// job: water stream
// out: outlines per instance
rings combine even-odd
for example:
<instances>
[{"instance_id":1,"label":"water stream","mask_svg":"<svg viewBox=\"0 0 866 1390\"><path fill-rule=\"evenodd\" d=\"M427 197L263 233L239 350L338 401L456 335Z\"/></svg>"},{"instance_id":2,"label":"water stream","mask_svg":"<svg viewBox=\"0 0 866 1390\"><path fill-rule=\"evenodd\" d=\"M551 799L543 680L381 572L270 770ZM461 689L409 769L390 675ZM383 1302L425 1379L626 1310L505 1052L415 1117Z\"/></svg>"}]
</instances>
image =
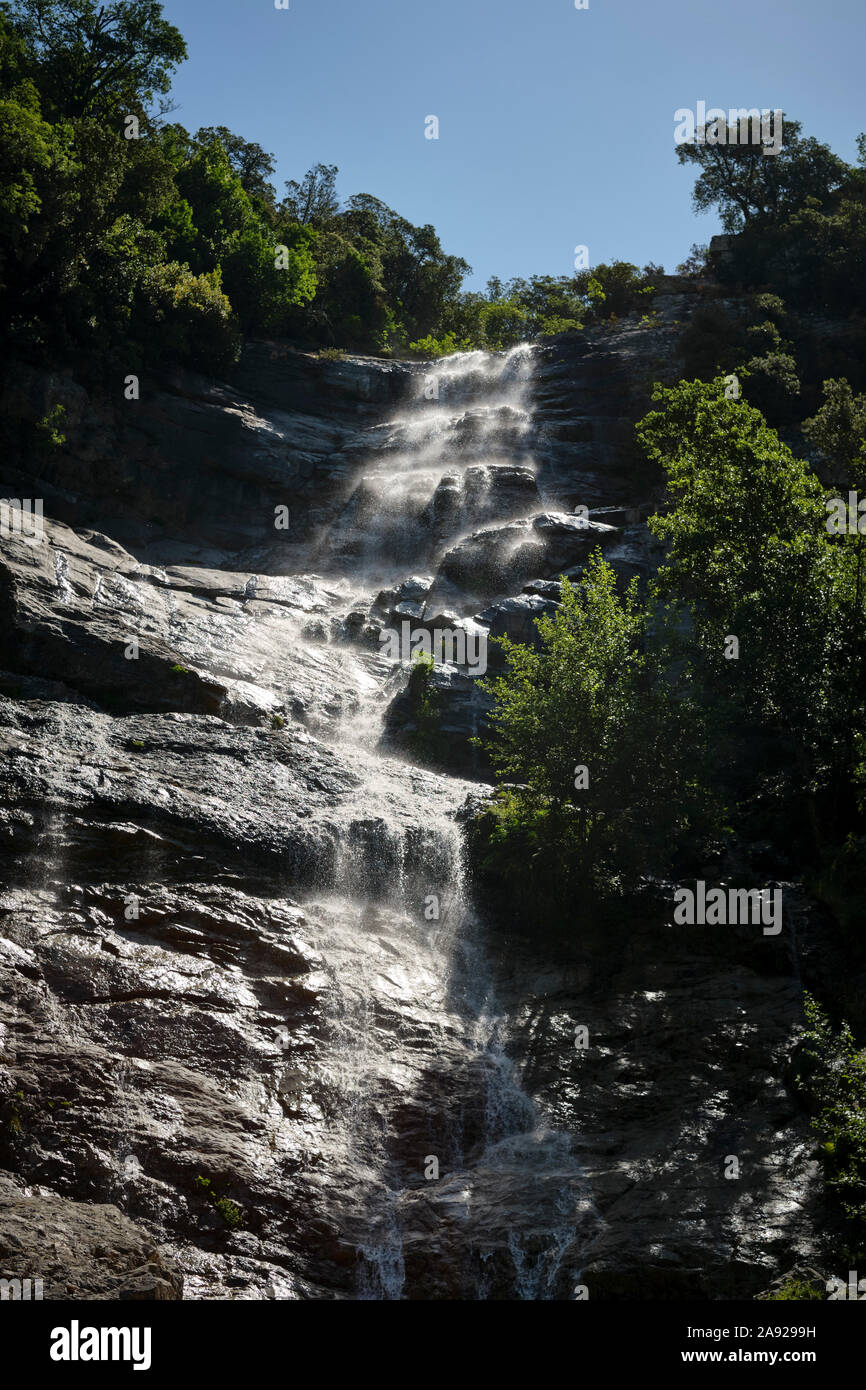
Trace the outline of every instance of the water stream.
<instances>
[{"instance_id":1,"label":"water stream","mask_svg":"<svg viewBox=\"0 0 866 1390\"><path fill-rule=\"evenodd\" d=\"M458 813L470 787L458 777L443 798L442 783L405 764L418 808L414 825L397 816L388 796L394 780L377 777L377 751L386 703L405 680L405 668L346 649L345 668L357 690L357 703L331 736L344 752L353 749L364 778L364 815L354 818L340 849L333 891L308 904L333 981L330 1023L332 1043L320 1080L339 1098L331 1132L342 1165L354 1178L344 1220L358 1255L356 1298L376 1300L444 1296L538 1299L569 1298L580 1247L598 1221L569 1136L550 1129L524 1088L508 1049L508 1021L495 1000L488 951L465 886ZM380 587L434 572L442 550L479 525L496 523L496 469L534 468L531 452L531 348L502 354L464 353L418 368L414 393L396 417L375 431L375 446L342 515L323 540L316 559L320 574L349 588L353 607L372 604Z\"/></svg>"}]
</instances>

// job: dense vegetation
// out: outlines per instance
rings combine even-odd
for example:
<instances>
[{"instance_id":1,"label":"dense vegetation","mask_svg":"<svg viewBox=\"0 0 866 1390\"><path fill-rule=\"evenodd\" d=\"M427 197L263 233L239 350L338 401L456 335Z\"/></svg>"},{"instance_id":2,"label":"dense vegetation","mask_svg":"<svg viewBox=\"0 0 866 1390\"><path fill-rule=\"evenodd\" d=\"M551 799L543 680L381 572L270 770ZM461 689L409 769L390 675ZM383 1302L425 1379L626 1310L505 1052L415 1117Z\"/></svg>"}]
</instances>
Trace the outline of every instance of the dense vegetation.
<instances>
[{"instance_id":1,"label":"dense vegetation","mask_svg":"<svg viewBox=\"0 0 866 1390\"><path fill-rule=\"evenodd\" d=\"M812 1125L820 1140L819 1151L827 1187L838 1201L845 1219L849 1243L846 1253L850 1262L855 1263L866 1258L866 1050L858 1049L850 1027L844 1022L837 1033L826 1014L808 993L805 1004L808 1027L800 1042L795 1061L795 1082L813 1114Z\"/></svg>"},{"instance_id":2,"label":"dense vegetation","mask_svg":"<svg viewBox=\"0 0 866 1390\"><path fill-rule=\"evenodd\" d=\"M244 335L284 336L304 346L384 352L414 350L430 356L463 347L503 348L521 340L626 311L648 296L653 273L620 262L564 277L490 282L486 294L461 291L470 266L444 250L432 225L415 226L369 193L338 200L335 166L320 164L276 195L273 159L265 150L218 125L190 133L166 117L171 74L186 55L184 41L154 0L97 5L96 0L10 0L0 6L0 130L3 185L0 195L0 307L10 346L33 357L74 356L84 367L121 359L131 369L166 358L217 371L234 361Z\"/></svg>"},{"instance_id":3,"label":"dense vegetation","mask_svg":"<svg viewBox=\"0 0 866 1390\"><path fill-rule=\"evenodd\" d=\"M485 684L495 697L489 755L503 786L497 806L476 827L475 833L488 841L483 869L509 917L520 916L542 924L568 916L563 903L587 905L613 892L635 886L642 875L663 869L675 844L690 832L707 838L719 814L700 771L707 757L703 712L692 692L691 670L683 662L675 672L667 656L674 637L639 598L637 579L619 595L614 571L596 551L577 587L563 579L560 606L555 615L538 620L539 650L501 638L506 674Z\"/></svg>"},{"instance_id":4,"label":"dense vegetation","mask_svg":"<svg viewBox=\"0 0 866 1390\"><path fill-rule=\"evenodd\" d=\"M320 164L277 194L272 155L220 125L190 133L167 118L171 76L186 55L185 42L154 0L99 5L96 0L6 0L0 6L0 130L4 178L0 204L0 307L12 347L31 356L63 354L94 365L121 355L131 370L163 356L213 371L233 362L245 335L282 336L308 347L438 355L461 348L500 348L648 309L660 267L615 262L567 275L490 280L484 293L461 289L470 266L444 250L432 225L416 226L368 193L339 201L336 166ZM699 210L716 205L736 241L714 273L754 299L746 313L715 302L696 318L684 344L687 369L705 377L740 366L753 378L748 394L778 422L794 416L799 391L817 392L820 376L814 332L799 317L810 310L860 312L866 307L861 269L866 245L866 144L861 136L861 165L853 168L786 120L782 152L766 159L753 146L680 146L679 155L701 166L694 199ZM857 322L824 374L862 385L863 325ZM698 247L684 269L701 276L707 257Z\"/></svg>"},{"instance_id":5,"label":"dense vegetation","mask_svg":"<svg viewBox=\"0 0 866 1390\"><path fill-rule=\"evenodd\" d=\"M509 824L519 838L541 839L564 876L604 877L612 888L650 867L662 869L661 844L704 852L718 833L722 806L740 834L779 845L779 859L819 863L823 852L859 827L866 784L864 720L866 713L866 628L862 535L828 531L824 488L808 464L795 458L753 406L726 394L725 378L656 389L659 407L637 429L647 455L661 464L668 482L665 505L649 524L667 543L667 560L641 599L635 583L618 595L612 570L598 557L587 565L577 589L565 581L556 618L539 620L540 651L503 642L507 673L489 686L496 698L490 756L507 789L495 844ZM852 401L834 386L809 430L829 448ZM838 444L844 494L862 478L862 445ZM587 785L575 787L574 767L587 766Z\"/></svg>"},{"instance_id":6,"label":"dense vegetation","mask_svg":"<svg viewBox=\"0 0 866 1390\"><path fill-rule=\"evenodd\" d=\"M785 117L781 153L768 159L755 145L679 145L678 158L699 168L693 201L697 212L716 207L728 236L728 245L710 254L706 246L696 246L679 270L721 287L693 316L682 338L684 375L706 378L737 370L749 398L778 427L791 428L818 409L824 380L846 378L857 391L866 385L866 134L857 137L858 164L849 165L813 137L804 137L800 123Z\"/></svg>"},{"instance_id":7,"label":"dense vegetation","mask_svg":"<svg viewBox=\"0 0 866 1390\"><path fill-rule=\"evenodd\" d=\"M825 499L866 494L866 138L858 140L859 167L846 164L788 120L782 153L775 160L750 147L681 146L679 158L698 165L695 207L718 207L731 240L712 255L698 246L680 268L705 294L680 336L683 381L655 391L656 406L636 428L644 456L665 478L665 496L650 526L667 545L664 566L644 591L616 592L613 573L598 555L575 586L564 581L557 617L540 622L538 650L503 643L506 674L488 685L496 700L488 753L500 781L496 802L473 826L473 856L486 899L511 923L558 931L626 912L629 893L669 873L680 881L706 874L755 882L801 875L834 915L853 976L866 966L862 902L866 855L866 521L834 529ZM866 1250L866 1093L863 1057L853 1032L808 1001L808 1031L798 1059L797 1087L813 1111L827 1185L844 1221L847 1250L855 1262ZM845 979L835 979L826 1008L866 1029L866 1010Z\"/></svg>"},{"instance_id":8,"label":"dense vegetation","mask_svg":"<svg viewBox=\"0 0 866 1390\"><path fill-rule=\"evenodd\" d=\"M678 156L682 163L693 163L700 169L692 198L697 212L717 207L726 232L735 234L728 256L718 269L723 282L732 285L759 286L790 300L792 306L844 312L866 309L866 281L863 274L866 222L866 135L858 136L858 166L850 166L813 137L803 137L801 123L784 116L782 148L776 157L765 157L760 146L727 142L678 145Z\"/></svg>"}]
</instances>

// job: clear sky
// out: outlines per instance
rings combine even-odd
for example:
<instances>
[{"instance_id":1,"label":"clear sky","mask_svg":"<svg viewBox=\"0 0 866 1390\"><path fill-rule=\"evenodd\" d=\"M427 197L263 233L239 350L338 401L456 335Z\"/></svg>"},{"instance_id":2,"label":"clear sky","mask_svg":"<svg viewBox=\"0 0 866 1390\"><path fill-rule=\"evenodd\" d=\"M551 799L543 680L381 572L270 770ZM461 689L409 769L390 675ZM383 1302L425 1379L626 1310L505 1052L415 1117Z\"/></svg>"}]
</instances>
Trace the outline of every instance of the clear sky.
<instances>
[{"instance_id":1,"label":"clear sky","mask_svg":"<svg viewBox=\"0 0 866 1390\"><path fill-rule=\"evenodd\" d=\"M174 81L175 118L191 130L221 123L277 156L277 189L318 161L339 165L339 194L373 193L416 224L434 223L446 250L464 256L474 268L470 286L481 288L490 275L571 274L575 244L586 244L592 264L617 258L675 268L695 241L705 241L720 228L713 213L695 217L689 203L695 173L677 163L673 134L676 108L706 106L780 108L853 163L856 133L866 128L866 0L589 0L588 10L576 10L574 0L290 0L287 10L276 10L273 0L165 0L164 12L187 39L189 56ZM439 140L425 139L425 117L439 118Z\"/></svg>"}]
</instances>

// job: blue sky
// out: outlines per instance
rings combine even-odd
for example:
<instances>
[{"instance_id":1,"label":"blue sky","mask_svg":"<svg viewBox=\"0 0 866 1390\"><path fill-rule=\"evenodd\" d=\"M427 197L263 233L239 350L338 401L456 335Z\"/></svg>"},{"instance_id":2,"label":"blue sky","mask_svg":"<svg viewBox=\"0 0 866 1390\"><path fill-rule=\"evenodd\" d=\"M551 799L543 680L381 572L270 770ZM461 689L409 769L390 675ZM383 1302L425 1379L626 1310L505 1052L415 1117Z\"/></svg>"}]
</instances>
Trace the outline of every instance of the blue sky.
<instances>
[{"instance_id":1,"label":"blue sky","mask_svg":"<svg viewBox=\"0 0 866 1390\"><path fill-rule=\"evenodd\" d=\"M855 135L866 127L863 71L866 0L589 0L589 9L577 11L572 0L290 0L289 10L275 10L273 0L165 0L164 13L185 35L190 55L174 81L175 118L190 129L221 123L276 155L278 189L318 161L339 165L339 193L371 192L415 223L434 223L447 250L465 257L475 270L468 285L481 288L490 275L570 274L575 244L586 244L592 264L617 258L675 268L694 241L706 241L719 228L714 215L693 216L689 202L694 173L676 162L673 112L705 100L708 106L780 107L846 159L855 160ZM439 140L424 139L426 116L439 117Z\"/></svg>"}]
</instances>

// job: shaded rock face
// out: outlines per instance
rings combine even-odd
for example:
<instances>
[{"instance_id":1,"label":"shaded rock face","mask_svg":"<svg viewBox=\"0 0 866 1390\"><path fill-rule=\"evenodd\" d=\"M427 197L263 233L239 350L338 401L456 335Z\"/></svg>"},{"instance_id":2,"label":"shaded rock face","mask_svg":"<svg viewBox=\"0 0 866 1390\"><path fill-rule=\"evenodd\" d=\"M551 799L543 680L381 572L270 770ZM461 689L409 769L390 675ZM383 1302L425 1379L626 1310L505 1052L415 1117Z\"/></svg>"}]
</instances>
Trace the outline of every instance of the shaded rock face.
<instances>
[{"instance_id":1,"label":"shaded rock face","mask_svg":"<svg viewBox=\"0 0 866 1390\"><path fill-rule=\"evenodd\" d=\"M484 801L483 766L468 739L485 732L490 703L468 665L435 668L440 772L416 764L425 732L406 690L406 663L386 657L380 636L404 623L535 641L534 619L555 611L560 573L576 578L597 543L626 582L656 561L644 523L652 497L627 495L617 460L632 382L665 345L671 305L658 325L498 355L461 354L438 363L320 362L265 343L251 346L232 384L167 381L131 424L75 384L17 371L6 384L6 408L24 418L65 392L71 421L65 454L32 472L13 459L4 493L46 498L42 543L6 536L0 549L0 1278L43 1278L46 1298L571 1299L582 1285L592 1297L749 1297L779 1271L818 1258L808 1130L779 1079L799 1018L792 916L780 943L706 939L649 904L629 927L564 945L503 938L464 882L461 822ZM289 533L274 536L276 504L290 508ZM741 1179L723 1177L726 1156L739 1156ZM161 525L146 519L163 494Z\"/></svg>"},{"instance_id":2,"label":"shaded rock face","mask_svg":"<svg viewBox=\"0 0 866 1390\"><path fill-rule=\"evenodd\" d=\"M341 506L364 431L404 392L408 373L399 364L373 363L360 359L321 363L314 358L263 344L250 345L232 384L218 384L187 372L143 383L139 402L83 389L69 373L50 374L14 364L0 391L0 416L30 427L56 405L63 405L66 445L33 461L28 449L18 465L10 458L4 471L5 495L42 495L46 513L75 527L100 527L110 517L112 537L141 553L158 541L163 559L176 552L203 560L261 547L263 537L279 544L286 558ZM290 529L275 531L275 508L296 503Z\"/></svg>"},{"instance_id":3,"label":"shaded rock face","mask_svg":"<svg viewBox=\"0 0 866 1390\"><path fill-rule=\"evenodd\" d=\"M13 1282L7 1297L22 1300L112 1300L174 1301L182 1297L183 1280L174 1264L156 1251L151 1238L113 1205L69 1201L53 1196L24 1196L12 1181L0 1176L0 1261L5 1279Z\"/></svg>"},{"instance_id":4,"label":"shaded rock face","mask_svg":"<svg viewBox=\"0 0 866 1390\"><path fill-rule=\"evenodd\" d=\"M526 940L509 940L495 956L496 991L512 1025L513 1048L524 1060L523 1080L555 1128L571 1132L598 1219L583 1245L581 1278L592 1298L753 1298L767 1285L767 1275L814 1256L826 1218L812 1135L796 1114L783 1078L801 1005L795 920L796 892L791 888L784 935L777 943L749 937L750 928L727 929L722 939L709 928L676 926L669 910L650 907L625 929L593 933L561 953Z\"/></svg>"}]
</instances>

